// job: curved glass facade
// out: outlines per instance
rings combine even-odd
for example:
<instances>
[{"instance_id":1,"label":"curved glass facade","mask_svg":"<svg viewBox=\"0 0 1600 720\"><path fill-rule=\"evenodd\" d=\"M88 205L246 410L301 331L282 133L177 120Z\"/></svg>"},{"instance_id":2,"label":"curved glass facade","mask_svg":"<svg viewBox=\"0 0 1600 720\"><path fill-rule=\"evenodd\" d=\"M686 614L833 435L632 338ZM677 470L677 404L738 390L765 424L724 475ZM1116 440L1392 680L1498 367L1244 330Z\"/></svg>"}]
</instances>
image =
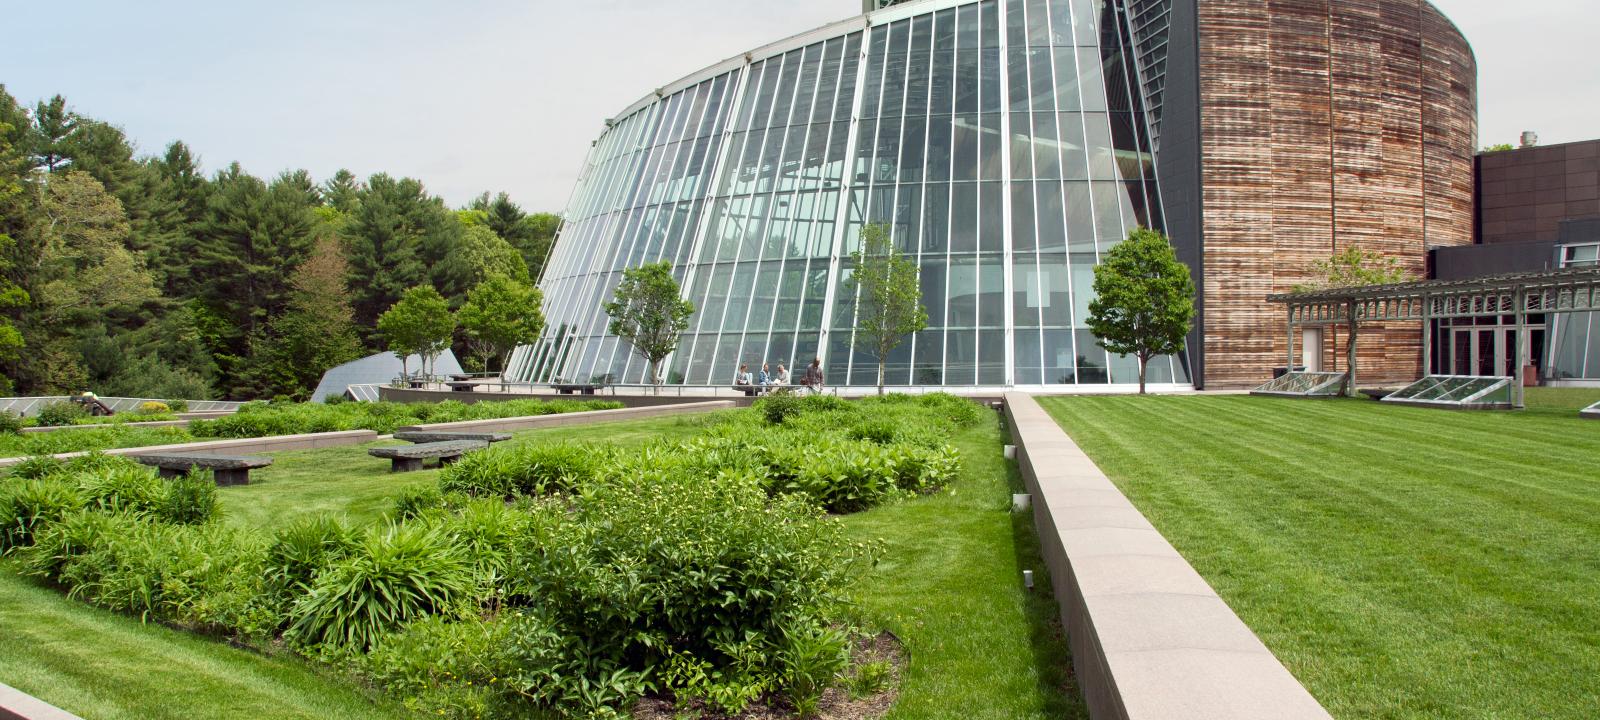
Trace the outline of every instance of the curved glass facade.
<instances>
[{"instance_id":1,"label":"curved glass facade","mask_svg":"<svg viewBox=\"0 0 1600 720\"><path fill-rule=\"evenodd\" d=\"M897 245L917 260L929 327L903 342L888 360L888 385L996 387L1137 382L1136 360L1105 354L1085 327L1093 267L1101 255L1136 226L1164 227L1148 133L1129 47L1129 25L1120 2L1100 0L924 0L873 13L720 64L641 101L612 121L592 149L541 282L548 326L538 343L518 349L506 374L514 380L646 383L644 362L607 332L603 306L626 268L666 258L697 311L666 371L668 384L725 385L741 363L801 366L820 355L831 385L876 383L876 360L853 350L854 301L845 284L863 223L886 223ZM1190 382L1183 358L1159 358L1150 365L1150 382Z\"/></svg>"}]
</instances>

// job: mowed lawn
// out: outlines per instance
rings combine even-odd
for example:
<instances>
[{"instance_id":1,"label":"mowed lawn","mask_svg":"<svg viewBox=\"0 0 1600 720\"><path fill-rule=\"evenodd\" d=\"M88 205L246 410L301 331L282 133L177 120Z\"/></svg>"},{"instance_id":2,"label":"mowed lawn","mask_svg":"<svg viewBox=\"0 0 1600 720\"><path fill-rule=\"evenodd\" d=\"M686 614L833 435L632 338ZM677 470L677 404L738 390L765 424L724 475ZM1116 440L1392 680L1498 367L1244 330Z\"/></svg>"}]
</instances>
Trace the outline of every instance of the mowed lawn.
<instances>
[{"instance_id":1,"label":"mowed lawn","mask_svg":"<svg viewBox=\"0 0 1600 720\"><path fill-rule=\"evenodd\" d=\"M1323 704L1339 718L1593 718L1600 714L1600 421L1578 419L1574 408L1600 398L1593 393L1530 392L1530 410L1511 414L1398 407L1365 400L1301 400L1240 396L1092 397L1046 398L1040 402Z\"/></svg>"},{"instance_id":2,"label":"mowed lawn","mask_svg":"<svg viewBox=\"0 0 1600 720\"><path fill-rule=\"evenodd\" d=\"M883 541L881 560L855 586L862 622L896 633L910 657L898 702L887 717L898 720L1087 718L1070 676L1070 663L1028 515L1009 513L1010 493L1020 486L1013 463L1003 459L998 421L992 417L954 439L963 456L964 476L938 495L898 502L842 518L851 535L863 541ZM356 683L338 679L293 656L268 657L92 608L17 576L0 566L0 631L27 642L0 642L0 680L91 717L370 717L408 715L394 704L368 702ZM437 470L391 475L388 461L366 455L367 445L275 454L273 467L253 472L251 485L221 489L224 522L267 531L306 514L335 513L359 523L381 521L402 489L436 482ZM659 438L684 438L699 432L707 418L691 416L521 432L508 443L599 441L632 448ZM174 693L187 693L169 714L145 713L145 708ZM1021 588L1022 569L1040 571L1034 592Z\"/></svg>"}]
</instances>

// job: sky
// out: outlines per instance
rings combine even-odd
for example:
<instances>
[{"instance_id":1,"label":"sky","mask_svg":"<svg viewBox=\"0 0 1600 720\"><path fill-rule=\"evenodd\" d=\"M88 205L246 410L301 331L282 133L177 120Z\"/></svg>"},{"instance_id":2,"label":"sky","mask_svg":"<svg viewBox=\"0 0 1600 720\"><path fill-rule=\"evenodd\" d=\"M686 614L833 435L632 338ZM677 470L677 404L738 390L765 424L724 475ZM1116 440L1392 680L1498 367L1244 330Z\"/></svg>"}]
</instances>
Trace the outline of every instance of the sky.
<instances>
[{"instance_id":1,"label":"sky","mask_svg":"<svg viewBox=\"0 0 1600 720\"><path fill-rule=\"evenodd\" d=\"M65 3L9 1L4 16L13 28L0 51L0 83L25 104L61 93L78 112L121 126L142 154L158 154L174 139L187 143L211 173L236 160L258 176L303 167L320 180L345 167L362 177L378 172L415 177L452 205L463 205L482 191L505 191L528 210L560 212L565 206L589 145L603 131L603 122L654 89L725 58L860 12L859 0L499 0L203 2L83 0ZM1515 143L1522 130L1535 130L1543 144L1600 138L1600 73L1595 72L1593 30L1600 25L1600 4L1590 0L1432 0L1457 24L1474 48L1479 68L1479 144Z\"/></svg>"}]
</instances>

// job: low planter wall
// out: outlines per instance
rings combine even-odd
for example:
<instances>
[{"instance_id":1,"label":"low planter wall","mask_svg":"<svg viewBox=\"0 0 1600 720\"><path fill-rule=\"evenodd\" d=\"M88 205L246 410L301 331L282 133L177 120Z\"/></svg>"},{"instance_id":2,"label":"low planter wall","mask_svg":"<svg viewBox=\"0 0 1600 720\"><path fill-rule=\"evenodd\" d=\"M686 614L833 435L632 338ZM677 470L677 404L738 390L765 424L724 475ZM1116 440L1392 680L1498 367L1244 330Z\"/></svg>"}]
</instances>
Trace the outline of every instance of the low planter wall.
<instances>
[{"instance_id":1,"label":"low planter wall","mask_svg":"<svg viewBox=\"0 0 1600 720\"><path fill-rule=\"evenodd\" d=\"M643 419L660 416L702 413L735 408L736 402L729 400L718 400L639 407L493 419L460 421L419 425L403 427L400 431L513 431L615 421Z\"/></svg>"},{"instance_id":2,"label":"low planter wall","mask_svg":"<svg viewBox=\"0 0 1600 720\"><path fill-rule=\"evenodd\" d=\"M1098 720L1330 720L1329 714L1184 559L1031 397L1023 393L1006 393L1005 410L1021 473L1032 496L1035 525L1069 641L1075 672L1092 717Z\"/></svg>"},{"instance_id":3,"label":"low planter wall","mask_svg":"<svg viewBox=\"0 0 1600 720\"><path fill-rule=\"evenodd\" d=\"M467 403L536 399L545 401L562 400L582 401L587 400L600 400L617 402L629 407L648 407L668 405L677 405L711 399L704 395L682 395L665 389L661 395L646 394L614 393L604 389L594 395L576 394L558 394L538 385L535 392L515 392L475 391L467 392L427 389L394 388L385 386L379 388L379 399L385 401L411 403L423 402L428 403L451 400ZM725 398L741 407L749 406L758 398L741 396Z\"/></svg>"},{"instance_id":4,"label":"low planter wall","mask_svg":"<svg viewBox=\"0 0 1600 720\"><path fill-rule=\"evenodd\" d=\"M78 716L74 715L42 701L7 685L0 683L0 720L81 720Z\"/></svg>"},{"instance_id":5,"label":"low planter wall","mask_svg":"<svg viewBox=\"0 0 1600 720\"><path fill-rule=\"evenodd\" d=\"M178 420L123 423L105 423L41 427L28 427L20 429L22 433L42 433L80 429L119 427L144 428L177 427L187 427L191 421L183 418Z\"/></svg>"},{"instance_id":6,"label":"low planter wall","mask_svg":"<svg viewBox=\"0 0 1600 720\"><path fill-rule=\"evenodd\" d=\"M361 444L375 441L379 434L370 430L345 431L220 440L104 450L102 454L120 456L197 452L208 452L239 455L260 454ZM0 467L15 465L27 459L20 457L0 459ZM68 459L88 454L88 452L54 454L56 459Z\"/></svg>"}]
</instances>

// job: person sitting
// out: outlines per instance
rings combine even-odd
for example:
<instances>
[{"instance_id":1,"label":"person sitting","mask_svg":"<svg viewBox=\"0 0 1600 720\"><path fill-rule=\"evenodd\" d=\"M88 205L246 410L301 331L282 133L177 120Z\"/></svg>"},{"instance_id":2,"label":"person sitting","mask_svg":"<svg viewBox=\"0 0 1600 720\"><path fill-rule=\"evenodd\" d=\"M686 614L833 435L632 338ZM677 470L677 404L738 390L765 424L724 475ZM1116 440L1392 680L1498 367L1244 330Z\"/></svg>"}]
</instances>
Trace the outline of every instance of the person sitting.
<instances>
[{"instance_id":1,"label":"person sitting","mask_svg":"<svg viewBox=\"0 0 1600 720\"><path fill-rule=\"evenodd\" d=\"M757 378L757 384L762 387L766 387L773 384L773 377L770 373L768 364L763 363Z\"/></svg>"},{"instance_id":2,"label":"person sitting","mask_svg":"<svg viewBox=\"0 0 1600 720\"><path fill-rule=\"evenodd\" d=\"M814 358L812 362L807 368L803 377L802 384L814 393L821 393L825 383L825 379L820 366L820 358Z\"/></svg>"},{"instance_id":3,"label":"person sitting","mask_svg":"<svg viewBox=\"0 0 1600 720\"><path fill-rule=\"evenodd\" d=\"M787 386L790 382L790 374L784 363L779 363L777 372L773 379L772 384L776 386Z\"/></svg>"},{"instance_id":4,"label":"person sitting","mask_svg":"<svg viewBox=\"0 0 1600 720\"><path fill-rule=\"evenodd\" d=\"M754 395L753 379L747 364L741 363L735 377L734 385L736 389L740 389L747 395Z\"/></svg>"}]
</instances>

